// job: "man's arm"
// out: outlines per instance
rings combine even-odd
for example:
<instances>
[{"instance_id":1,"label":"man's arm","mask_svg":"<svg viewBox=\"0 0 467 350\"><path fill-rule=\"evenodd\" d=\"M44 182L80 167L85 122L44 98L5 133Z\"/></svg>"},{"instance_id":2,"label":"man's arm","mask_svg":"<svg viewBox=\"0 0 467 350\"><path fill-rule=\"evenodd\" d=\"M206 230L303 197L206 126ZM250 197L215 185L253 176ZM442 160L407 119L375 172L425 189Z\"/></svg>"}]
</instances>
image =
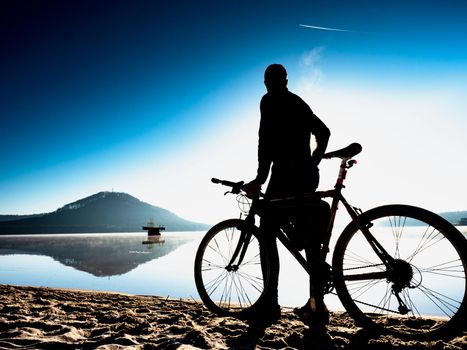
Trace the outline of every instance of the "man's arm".
<instances>
[{"instance_id":1,"label":"man's arm","mask_svg":"<svg viewBox=\"0 0 467 350\"><path fill-rule=\"evenodd\" d=\"M326 150L330 136L330 131L324 123L313 113L311 109L309 109L310 116L309 121L310 119L310 128L311 132L315 137L317 146L311 155L317 160L318 164Z\"/></svg>"},{"instance_id":2,"label":"man's arm","mask_svg":"<svg viewBox=\"0 0 467 350\"><path fill-rule=\"evenodd\" d=\"M265 123L265 119L262 112L258 136L258 164L257 175L255 180L263 185L265 183L269 174L270 168L272 161L268 137L269 137Z\"/></svg>"},{"instance_id":3,"label":"man's arm","mask_svg":"<svg viewBox=\"0 0 467 350\"><path fill-rule=\"evenodd\" d=\"M258 135L258 153L257 151L258 163L257 174L255 179L246 184L244 188L248 195L251 195L258 191L261 187L267 180L272 162L271 152L270 147L271 147L267 127L266 119L264 109L264 96L260 104L260 110L261 114L259 130Z\"/></svg>"}]
</instances>

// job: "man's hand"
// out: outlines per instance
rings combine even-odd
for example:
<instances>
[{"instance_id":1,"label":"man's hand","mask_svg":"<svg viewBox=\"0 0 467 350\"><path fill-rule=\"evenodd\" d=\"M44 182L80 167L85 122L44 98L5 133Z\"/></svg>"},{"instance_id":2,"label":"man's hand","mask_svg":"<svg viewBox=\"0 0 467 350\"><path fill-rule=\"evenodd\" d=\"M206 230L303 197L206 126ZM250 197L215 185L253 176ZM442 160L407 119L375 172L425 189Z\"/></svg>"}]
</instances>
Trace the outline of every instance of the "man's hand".
<instances>
[{"instance_id":1,"label":"man's hand","mask_svg":"<svg viewBox=\"0 0 467 350\"><path fill-rule=\"evenodd\" d=\"M256 179L253 180L243 186L243 188L246 193L247 197L252 198L255 194L261 190L262 183L260 182Z\"/></svg>"},{"instance_id":2,"label":"man's hand","mask_svg":"<svg viewBox=\"0 0 467 350\"><path fill-rule=\"evenodd\" d=\"M311 158L312 163L317 166L319 165L322 159L322 156L320 156L313 154Z\"/></svg>"}]
</instances>

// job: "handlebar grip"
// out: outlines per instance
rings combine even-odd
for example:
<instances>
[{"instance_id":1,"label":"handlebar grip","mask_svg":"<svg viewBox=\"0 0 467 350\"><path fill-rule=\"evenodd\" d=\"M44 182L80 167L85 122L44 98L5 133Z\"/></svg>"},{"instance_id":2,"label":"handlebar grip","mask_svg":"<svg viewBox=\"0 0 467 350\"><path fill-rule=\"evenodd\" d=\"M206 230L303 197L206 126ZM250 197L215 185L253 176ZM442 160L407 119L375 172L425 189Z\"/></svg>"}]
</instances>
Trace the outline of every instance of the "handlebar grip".
<instances>
[{"instance_id":1,"label":"handlebar grip","mask_svg":"<svg viewBox=\"0 0 467 350\"><path fill-rule=\"evenodd\" d=\"M212 182L216 184L220 184L225 186L232 187L235 191L239 191L243 185L245 183L242 181L238 182L234 182L225 180L221 180L216 178L212 178L211 181Z\"/></svg>"}]
</instances>

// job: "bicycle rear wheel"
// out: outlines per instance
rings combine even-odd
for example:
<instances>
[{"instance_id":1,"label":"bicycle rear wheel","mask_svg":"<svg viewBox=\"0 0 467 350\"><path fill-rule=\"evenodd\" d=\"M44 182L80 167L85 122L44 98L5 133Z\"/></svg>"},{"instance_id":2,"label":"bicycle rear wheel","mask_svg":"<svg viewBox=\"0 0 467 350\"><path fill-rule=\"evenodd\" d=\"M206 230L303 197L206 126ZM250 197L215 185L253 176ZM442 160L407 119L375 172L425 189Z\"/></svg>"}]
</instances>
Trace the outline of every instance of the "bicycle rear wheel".
<instances>
[{"instance_id":1,"label":"bicycle rear wheel","mask_svg":"<svg viewBox=\"0 0 467 350\"><path fill-rule=\"evenodd\" d=\"M269 274L269 256L267 251L263 251L260 256L260 238L256 227L252 225L246 226L244 221L239 219L231 219L219 223L209 230L201 242L196 255L194 275L198 292L205 305L212 311L222 316L246 317L260 301L268 284ZM237 260L231 265L231 260L241 238L244 233L248 233L248 246L241 263Z\"/></svg>"},{"instance_id":2,"label":"bicycle rear wheel","mask_svg":"<svg viewBox=\"0 0 467 350\"><path fill-rule=\"evenodd\" d=\"M463 329L466 310L466 302L467 241L457 229L444 219L435 214L420 208L403 205L389 205L373 209L361 215L360 221L392 257L395 261L386 268L355 223L349 224L338 239L333 258L333 270L336 290L342 303L351 316L362 326L379 332L392 334L401 337L420 339L428 339L446 335Z\"/></svg>"}]
</instances>

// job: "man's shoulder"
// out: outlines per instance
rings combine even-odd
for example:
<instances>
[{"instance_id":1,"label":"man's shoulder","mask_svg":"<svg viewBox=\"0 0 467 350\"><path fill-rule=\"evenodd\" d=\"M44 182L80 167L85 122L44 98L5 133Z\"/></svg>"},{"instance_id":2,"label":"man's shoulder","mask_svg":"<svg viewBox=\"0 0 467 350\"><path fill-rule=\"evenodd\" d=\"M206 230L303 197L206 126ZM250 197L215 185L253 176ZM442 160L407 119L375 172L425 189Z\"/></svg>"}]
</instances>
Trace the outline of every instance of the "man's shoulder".
<instances>
[{"instance_id":1,"label":"man's shoulder","mask_svg":"<svg viewBox=\"0 0 467 350\"><path fill-rule=\"evenodd\" d=\"M262 101L265 100L275 100L287 98L291 98L300 100L304 101L299 96L292 92L288 90L285 90L277 93L273 93L269 92L263 95L261 99Z\"/></svg>"},{"instance_id":2,"label":"man's shoulder","mask_svg":"<svg viewBox=\"0 0 467 350\"><path fill-rule=\"evenodd\" d=\"M265 105L281 103L289 104L294 105L299 105L308 106L308 104L299 96L292 92L288 90L286 90L278 94L266 93L261 99L260 105Z\"/></svg>"},{"instance_id":3,"label":"man's shoulder","mask_svg":"<svg viewBox=\"0 0 467 350\"><path fill-rule=\"evenodd\" d=\"M274 100L272 99L270 94L268 93L267 93L263 95L260 102L260 106L262 106L267 105L270 101Z\"/></svg>"},{"instance_id":4,"label":"man's shoulder","mask_svg":"<svg viewBox=\"0 0 467 350\"><path fill-rule=\"evenodd\" d=\"M271 99L271 93L267 92L269 93L266 93L262 96L261 101Z\"/></svg>"},{"instance_id":5,"label":"man's shoulder","mask_svg":"<svg viewBox=\"0 0 467 350\"><path fill-rule=\"evenodd\" d=\"M294 93L288 90L287 93L288 93L288 97L297 101L305 103L303 99L301 97Z\"/></svg>"}]
</instances>

